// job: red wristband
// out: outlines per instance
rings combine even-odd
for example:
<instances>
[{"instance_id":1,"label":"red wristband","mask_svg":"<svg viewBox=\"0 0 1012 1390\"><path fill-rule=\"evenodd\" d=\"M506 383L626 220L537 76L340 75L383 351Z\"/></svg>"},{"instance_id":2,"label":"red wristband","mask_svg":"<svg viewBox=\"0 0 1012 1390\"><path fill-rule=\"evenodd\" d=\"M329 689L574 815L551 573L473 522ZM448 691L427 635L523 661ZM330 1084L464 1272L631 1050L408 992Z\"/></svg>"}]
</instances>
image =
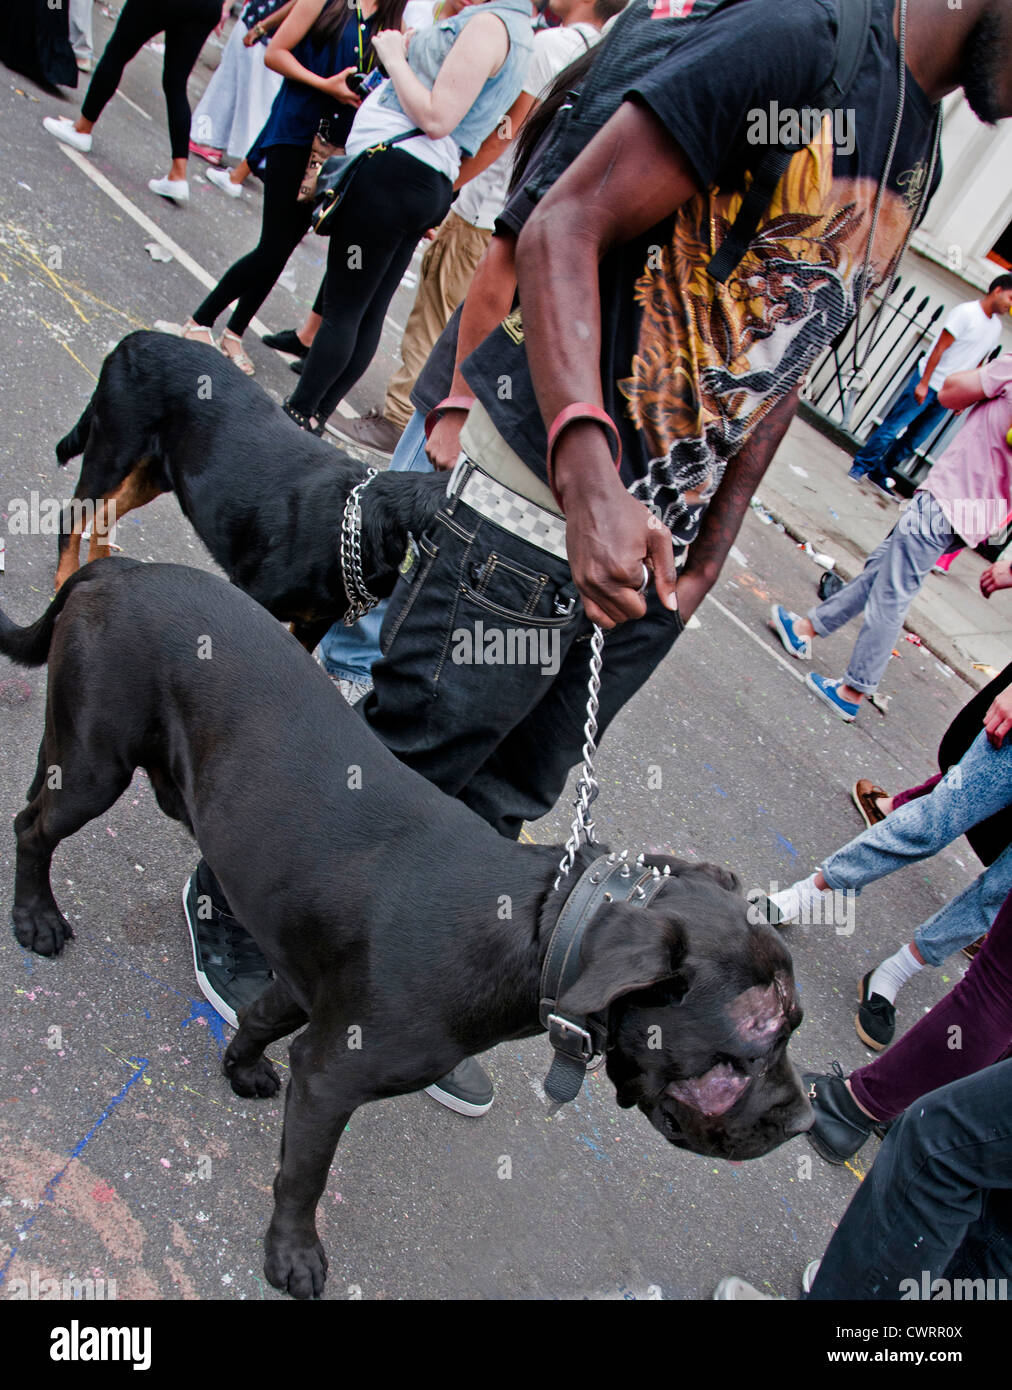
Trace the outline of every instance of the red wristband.
<instances>
[{"instance_id":1,"label":"red wristband","mask_svg":"<svg viewBox=\"0 0 1012 1390\"><path fill-rule=\"evenodd\" d=\"M610 442L614 462L617 470L621 465L621 438L617 427L609 415L600 407L592 403L584 402L576 402L566 407L557 415L548 432L547 468L549 485L557 502L561 503L554 485L553 472L553 460L555 448L562 432L572 423L578 420L586 419L602 426L610 436Z\"/></svg>"},{"instance_id":2,"label":"red wristband","mask_svg":"<svg viewBox=\"0 0 1012 1390\"><path fill-rule=\"evenodd\" d=\"M433 430L445 411L452 409L457 409L469 412L475 400L471 397L457 396L445 398L428 413L425 419L424 429L426 440L430 437Z\"/></svg>"}]
</instances>

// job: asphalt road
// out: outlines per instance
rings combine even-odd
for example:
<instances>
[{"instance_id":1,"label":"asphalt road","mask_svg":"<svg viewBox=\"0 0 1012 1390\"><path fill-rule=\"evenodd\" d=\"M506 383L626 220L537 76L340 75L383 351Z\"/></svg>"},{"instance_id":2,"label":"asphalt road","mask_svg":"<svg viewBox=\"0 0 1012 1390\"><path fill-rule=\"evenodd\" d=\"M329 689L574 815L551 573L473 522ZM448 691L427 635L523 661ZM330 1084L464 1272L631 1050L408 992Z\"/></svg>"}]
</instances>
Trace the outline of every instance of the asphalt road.
<instances>
[{"instance_id":1,"label":"asphalt road","mask_svg":"<svg viewBox=\"0 0 1012 1390\"><path fill-rule=\"evenodd\" d=\"M142 776L112 810L59 849L53 887L78 936L59 961L42 960L0 935L0 1299L16 1279L114 1279L119 1297L275 1299L260 1269L280 1130L281 1104L239 1101L218 1072L228 1031L196 991L178 897L196 856L186 834L160 814ZM872 1140L851 1168L828 1168L801 1139L752 1164L727 1165L672 1151L638 1114L618 1110L604 1074L593 1077L576 1103L549 1120L540 1091L549 1049L538 1040L501 1046L484 1059L496 1083L496 1105L481 1121L455 1116L420 1094L358 1111L341 1143L320 1210L320 1231L332 1263L327 1298L707 1298L721 1275L737 1271L768 1290L795 1298L802 1266L822 1251L878 1144ZM902 641L884 685L894 698L887 718L868 708L852 728L823 713L764 626L772 597L808 604L820 571L786 536L750 515L720 583L668 660L613 726L599 757L601 837L617 847L659 848L732 866L749 887L792 882L861 828L847 792L860 774L898 790L930 774L939 737L970 690L926 653ZM192 171L193 203L183 212L146 191L168 156L157 56L144 49L103 118L87 166L72 161L41 128L42 116L72 107L0 68L0 537L7 542L0 600L13 619L35 620L50 596L56 539L6 533L11 499L70 495L75 478L56 469L52 446L79 416L107 350L129 329L184 317L203 295L199 272L216 278L257 236L259 192L230 203ZM974 857L964 842L865 891L853 937L818 928L789 932L806 1018L791 1050L799 1065L824 1069L836 1057L848 1070L871 1059L853 1032L856 980L974 875ZM0 659L0 809L11 818L24 802L43 722L45 671L18 671ZM214 567L168 496L120 526L122 548L136 557ZM272 330L296 324L317 289L325 247L310 236L293 259L294 289L276 288L260 315ZM379 404L413 292L401 287L379 355L350 400L359 412ZM901 996L900 1026L910 1026L962 973L956 960L918 977ZM292 386L285 362L253 340L257 380L277 398ZM845 633L820 645L824 671L841 670L852 637ZM529 832L539 842L564 838L567 803ZM152 224L193 260L151 260ZM10 902L14 841L0 837L0 900ZM190 83L195 95L209 74L201 64Z\"/></svg>"}]
</instances>

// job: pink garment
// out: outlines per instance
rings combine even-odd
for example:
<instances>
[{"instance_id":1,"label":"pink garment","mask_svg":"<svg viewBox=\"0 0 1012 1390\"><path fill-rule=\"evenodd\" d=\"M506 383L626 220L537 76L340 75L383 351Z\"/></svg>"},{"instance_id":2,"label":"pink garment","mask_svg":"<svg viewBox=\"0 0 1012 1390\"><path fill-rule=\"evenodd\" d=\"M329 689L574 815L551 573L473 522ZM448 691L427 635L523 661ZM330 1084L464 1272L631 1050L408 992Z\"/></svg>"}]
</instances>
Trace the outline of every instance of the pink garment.
<instances>
[{"instance_id":1,"label":"pink garment","mask_svg":"<svg viewBox=\"0 0 1012 1390\"><path fill-rule=\"evenodd\" d=\"M1005 353L979 370L986 398L970 409L960 430L921 486L937 500L954 531L973 548L1002 526L1012 505L1012 448L1007 439L1012 421L1012 353Z\"/></svg>"}]
</instances>

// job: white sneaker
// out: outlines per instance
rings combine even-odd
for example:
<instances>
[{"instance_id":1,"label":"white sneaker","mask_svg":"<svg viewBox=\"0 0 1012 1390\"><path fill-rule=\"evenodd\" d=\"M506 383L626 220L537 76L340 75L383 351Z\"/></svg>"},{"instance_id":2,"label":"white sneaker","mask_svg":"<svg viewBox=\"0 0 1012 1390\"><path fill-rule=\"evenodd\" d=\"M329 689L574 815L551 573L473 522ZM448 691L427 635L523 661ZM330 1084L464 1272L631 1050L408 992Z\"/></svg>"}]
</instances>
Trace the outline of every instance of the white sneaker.
<instances>
[{"instance_id":1,"label":"white sneaker","mask_svg":"<svg viewBox=\"0 0 1012 1390\"><path fill-rule=\"evenodd\" d=\"M61 142L84 153L90 152L92 145L92 135L79 132L74 128L73 122L66 118L45 117L43 121L44 128L52 135Z\"/></svg>"},{"instance_id":2,"label":"white sneaker","mask_svg":"<svg viewBox=\"0 0 1012 1390\"><path fill-rule=\"evenodd\" d=\"M769 901L775 906L784 922L793 922L799 920L810 923L813 919L812 910L814 904L829 895L829 890L819 890L814 886L815 873L808 877L775 894L770 895Z\"/></svg>"},{"instance_id":3,"label":"white sneaker","mask_svg":"<svg viewBox=\"0 0 1012 1390\"><path fill-rule=\"evenodd\" d=\"M203 173L207 181L231 198L236 199L242 196L242 185L232 182L228 169L208 167Z\"/></svg>"},{"instance_id":4,"label":"white sneaker","mask_svg":"<svg viewBox=\"0 0 1012 1390\"><path fill-rule=\"evenodd\" d=\"M166 177L164 178L150 180L148 184L149 190L158 195L185 206L189 201L189 186L187 180L171 180Z\"/></svg>"}]
</instances>

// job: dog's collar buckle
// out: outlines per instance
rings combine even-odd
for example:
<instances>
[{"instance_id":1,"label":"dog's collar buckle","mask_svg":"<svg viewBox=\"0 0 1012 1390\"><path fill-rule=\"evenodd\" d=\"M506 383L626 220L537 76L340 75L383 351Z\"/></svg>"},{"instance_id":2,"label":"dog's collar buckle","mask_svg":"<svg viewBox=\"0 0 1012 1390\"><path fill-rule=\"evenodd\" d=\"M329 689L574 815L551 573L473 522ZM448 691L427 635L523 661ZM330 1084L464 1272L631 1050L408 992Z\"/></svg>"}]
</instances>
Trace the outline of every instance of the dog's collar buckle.
<instances>
[{"instance_id":1,"label":"dog's collar buckle","mask_svg":"<svg viewBox=\"0 0 1012 1390\"><path fill-rule=\"evenodd\" d=\"M593 1038L589 1030L556 1013L550 1013L546 1016L549 1041L554 1049L576 1060L589 1064L597 1054ZM543 1007L550 1001L542 1001Z\"/></svg>"}]
</instances>

